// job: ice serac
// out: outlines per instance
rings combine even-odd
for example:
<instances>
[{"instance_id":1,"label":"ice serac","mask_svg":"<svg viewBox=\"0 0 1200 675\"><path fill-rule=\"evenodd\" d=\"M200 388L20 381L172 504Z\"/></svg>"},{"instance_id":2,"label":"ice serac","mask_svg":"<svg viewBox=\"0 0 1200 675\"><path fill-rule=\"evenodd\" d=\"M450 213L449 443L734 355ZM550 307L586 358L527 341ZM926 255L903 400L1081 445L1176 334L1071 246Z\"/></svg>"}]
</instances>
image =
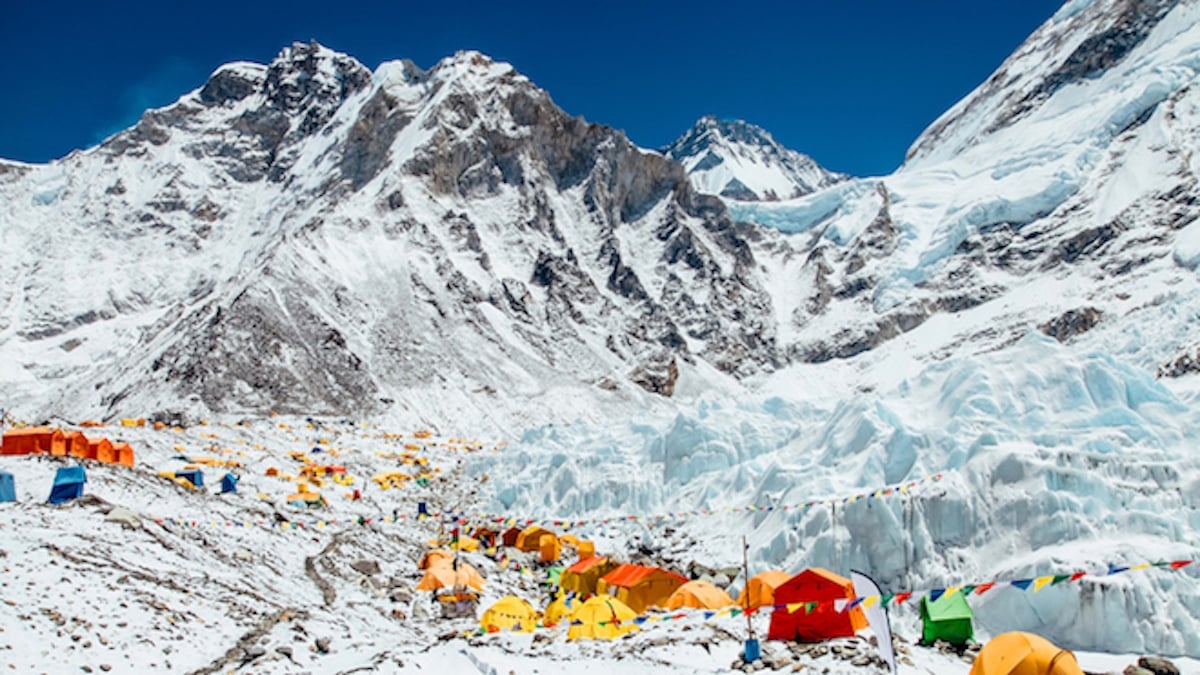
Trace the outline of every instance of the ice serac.
<instances>
[{"instance_id":1,"label":"ice serac","mask_svg":"<svg viewBox=\"0 0 1200 675\"><path fill-rule=\"evenodd\" d=\"M457 406L555 418L600 409L583 394L575 407L553 399L546 384L571 386L604 400L673 395L681 371L701 372L719 380L771 370L782 362L762 275L745 238L719 199L694 192L680 164L636 147L619 131L571 117L513 67L475 52L458 53L425 71L408 62L384 63L373 73L352 58L314 43L296 43L267 65L236 63L220 67L203 86L94 148L49 164L5 170L0 191L14 209L0 217L8 250L46 250L4 274L3 348L22 357L3 377L30 390L41 389L44 406L68 416L154 411L181 400L200 410L329 412L421 405L418 392L432 386L448 389ZM518 400L545 396L544 409Z\"/></svg>"},{"instance_id":2,"label":"ice serac","mask_svg":"<svg viewBox=\"0 0 1200 675\"><path fill-rule=\"evenodd\" d=\"M775 201L795 198L812 193L847 179L846 175L828 171L810 157L781 145L764 129L740 120L720 120L713 116L705 116L680 138L662 150L663 154L682 163L686 169L693 186L700 192L738 201Z\"/></svg>"}]
</instances>

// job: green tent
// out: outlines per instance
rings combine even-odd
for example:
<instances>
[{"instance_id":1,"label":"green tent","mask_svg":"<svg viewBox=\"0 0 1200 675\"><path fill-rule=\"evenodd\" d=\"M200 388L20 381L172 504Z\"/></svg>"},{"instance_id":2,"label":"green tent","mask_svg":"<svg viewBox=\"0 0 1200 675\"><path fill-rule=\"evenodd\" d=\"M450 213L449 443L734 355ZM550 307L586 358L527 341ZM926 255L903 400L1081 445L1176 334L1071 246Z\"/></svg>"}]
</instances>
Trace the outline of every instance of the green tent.
<instances>
[{"instance_id":1,"label":"green tent","mask_svg":"<svg viewBox=\"0 0 1200 675\"><path fill-rule=\"evenodd\" d=\"M921 644L928 645L939 639L955 645L962 645L974 639L972 621L973 613L962 592L948 596L944 595L931 602L928 596L922 597L920 604L920 614L923 625L923 632Z\"/></svg>"},{"instance_id":2,"label":"green tent","mask_svg":"<svg viewBox=\"0 0 1200 675\"><path fill-rule=\"evenodd\" d=\"M561 586L561 575L565 568L562 566L552 566L547 569L547 583L554 586Z\"/></svg>"}]
</instances>

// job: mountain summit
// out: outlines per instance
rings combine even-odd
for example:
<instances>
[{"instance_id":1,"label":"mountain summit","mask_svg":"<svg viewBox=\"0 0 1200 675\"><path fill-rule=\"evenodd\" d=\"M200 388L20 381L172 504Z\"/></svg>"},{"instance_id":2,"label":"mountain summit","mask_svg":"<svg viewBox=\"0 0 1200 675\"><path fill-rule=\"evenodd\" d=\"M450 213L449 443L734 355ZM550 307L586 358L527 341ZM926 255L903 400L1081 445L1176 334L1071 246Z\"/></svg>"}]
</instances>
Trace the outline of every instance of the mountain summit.
<instances>
[{"instance_id":1,"label":"mountain summit","mask_svg":"<svg viewBox=\"0 0 1200 675\"><path fill-rule=\"evenodd\" d=\"M783 146L764 129L740 120L720 120L713 116L704 116L686 133L662 151L665 155L682 163L686 169L693 186L700 192L740 201L778 201L806 195L847 179L845 175L828 171L808 156Z\"/></svg>"}]
</instances>

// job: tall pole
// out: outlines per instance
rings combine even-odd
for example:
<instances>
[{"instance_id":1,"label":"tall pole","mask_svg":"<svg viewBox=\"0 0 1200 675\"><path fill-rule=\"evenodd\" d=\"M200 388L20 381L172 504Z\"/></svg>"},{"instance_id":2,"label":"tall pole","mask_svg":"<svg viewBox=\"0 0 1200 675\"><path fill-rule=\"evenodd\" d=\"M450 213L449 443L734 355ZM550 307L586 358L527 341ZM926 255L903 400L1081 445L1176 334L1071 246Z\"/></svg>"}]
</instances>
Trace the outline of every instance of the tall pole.
<instances>
[{"instance_id":1,"label":"tall pole","mask_svg":"<svg viewBox=\"0 0 1200 675\"><path fill-rule=\"evenodd\" d=\"M745 580L745 584L743 592L743 597L745 598L744 607L744 612L747 621L748 637L751 641L755 637L749 612L750 598L748 586L750 578L748 571L748 544L745 535L743 535L743 573Z\"/></svg>"}]
</instances>

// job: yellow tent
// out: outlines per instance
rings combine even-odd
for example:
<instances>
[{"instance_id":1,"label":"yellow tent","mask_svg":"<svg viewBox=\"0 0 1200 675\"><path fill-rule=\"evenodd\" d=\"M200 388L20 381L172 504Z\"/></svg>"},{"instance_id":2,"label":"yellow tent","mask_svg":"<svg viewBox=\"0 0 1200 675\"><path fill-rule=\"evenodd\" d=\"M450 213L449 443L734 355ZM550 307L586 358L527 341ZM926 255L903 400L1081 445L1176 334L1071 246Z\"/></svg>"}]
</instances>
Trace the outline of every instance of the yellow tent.
<instances>
[{"instance_id":1,"label":"yellow tent","mask_svg":"<svg viewBox=\"0 0 1200 675\"><path fill-rule=\"evenodd\" d=\"M581 603L573 598L568 598L566 594L560 594L555 600L548 605L544 613L543 623L548 627L552 627L556 625L565 618L569 616L572 611L578 607Z\"/></svg>"},{"instance_id":2,"label":"yellow tent","mask_svg":"<svg viewBox=\"0 0 1200 675\"><path fill-rule=\"evenodd\" d=\"M567 533L569 534L564 534L558 537L559 542L561 546L569 546L578 550L581 541L577 536Z\"/></svg>"},{"instance_id":3,"label":"yellow tent","mask_svg":"<svg viewBox=\"0 0 1200 675\"><path fill-rule=\"evenodd\" d=\"M459 550L468 551L478 551L480 543L479 540L467 535L459 535L457 544L456 545Z\"/></svg>"},{"instance_id":4,"label":"yellow tent","mask_svg":"<svg viewBox=\"0 0 1200 675\"><path fill-rule=\"evenodd\" d=\"M696 580L688 582L676 589L667 600L664 606L667 609L677 609L683 607L711 609L718 609L734 605L732 598L727 593L708 582Z\"/></svg>"},{"instance_id":5,"label":"yellow tent","mask_svg":"<svg viewBox=\"0 0 1200 675\"><path fill-rule=\"evenodd\" d=\"M579 544L577 547L577 554L580 561L595 556L595 542L588 540L580 540Z\"/></svg>"},{"instance_id":6,"label":"yellow tent","mask_svg":"<svg viewBox=\"0 0 1200 675\"><path fill-rule=\"evenodd\" d=\"M975 659L969 675L1084 675L1073 653L1059 648L1042 637L1030 633L1018 632L1009 632L997 636L986 644Z\"/></svg>"},{"instance_id":7,"label":"yellow tent","mask_svg":"<svg viewBox=\"0 0 1200 675\"><path fill-rule=\"evenodd\" d=\"M438 562L444 560L452 560L454 556L453 552L443 549L434 549L426 552L419 561L418 569L427 569Z\"/></svg>"},{"instance_id":8,"label":"yellow tent","mask_svg":"<svg viewBox=\"0 0 1200 675\"><path fill-rule=\"evenodd\" d=\"M549 535L554 536L553 532L537 525L533 525L524 529L518 534L515 545L519 550L527 552L538 552L540 549L540 542L542 535Z\"/></svg>"},{"instance_id":9,"label":"yellow tent","mask_svg":"<svg viewBox=\"0 0 1200 675\"><path fill-rule=\"evenodd\" d=\"M625 604L615 598L602 596L596 596L578 606L570 615L570 626L568 630L568 640L583 639L598 639L611 640L625 634L639 629L635 621L637 614Z\"/></svg>"},{"instance_id":10,"label":"yellow tent","mask_svg":"<svg viewBox=\"0 0 1200 675\"><path fill-rule=\"evenodd\" d=\"M505 630L510 630L516 632L531 632L536 628L538 621L538 614L529 602L515 596L510 595L502 598L486 610L483 614L480 621L482 628L489 633Z\"/></svg>"},{"instance_id":11,"label":"yellow tent","mask_svg":"<svg viewBox=\"0 0 1200 675\"><path fill-rule=\"evenodd\" d=\"M783 571L772 570L763 572L751 577L739 595L736 604L743 608L753 608L774 605L774 590L793 576Z\"/></svg>"},{"instance_id":12,"label":"yellow tent","mask_svg":"<svg viewBox=\"0 0 1200 675\"><path fill-rule=\"evenodd\" d=\"M443 560L432 564L426 571L415 589L421 591L435 591L440 589L461 586L469 587L478 591L482 591L485 583L481 575L470 564L460 561L456 563L452 560Z\"/></svg>"}]
</instances>

